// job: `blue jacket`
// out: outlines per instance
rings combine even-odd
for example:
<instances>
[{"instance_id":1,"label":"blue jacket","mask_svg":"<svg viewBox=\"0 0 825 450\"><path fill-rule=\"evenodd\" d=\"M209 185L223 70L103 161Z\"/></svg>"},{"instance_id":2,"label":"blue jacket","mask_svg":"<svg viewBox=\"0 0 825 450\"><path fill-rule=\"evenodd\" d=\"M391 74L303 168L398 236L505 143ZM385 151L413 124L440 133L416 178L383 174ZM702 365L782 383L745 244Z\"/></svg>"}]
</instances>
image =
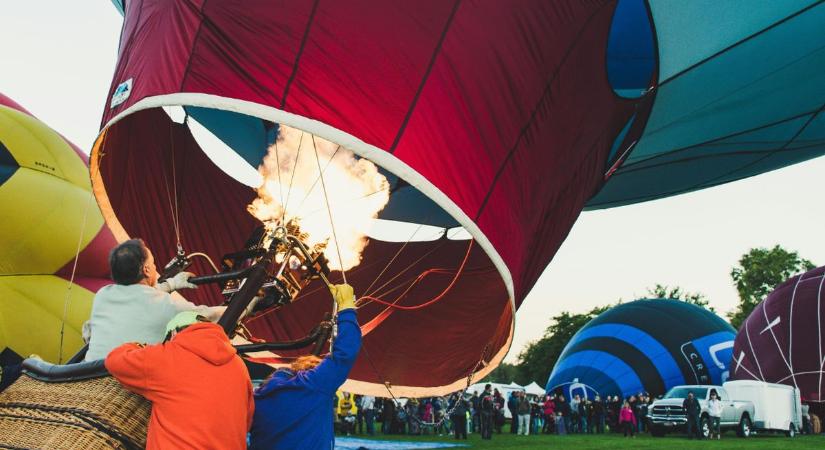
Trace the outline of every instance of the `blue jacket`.
<instances>
[{"instance_id":1,"label":"blue jacket","mask_svg":"<svg viewBox=\"0 0 825 450\"><path fill-rule=\"evenodd\" d=\"M355 361L361 345L361 333L354 308L340 311L337 316L338 332L331 353L314 369L294 373L288 370L280 370L255 391L255 412L250 438L250 449L332 449L334 445L333 420L333 398L337 390L345 381Z\"/></svg>"}]
</instances>

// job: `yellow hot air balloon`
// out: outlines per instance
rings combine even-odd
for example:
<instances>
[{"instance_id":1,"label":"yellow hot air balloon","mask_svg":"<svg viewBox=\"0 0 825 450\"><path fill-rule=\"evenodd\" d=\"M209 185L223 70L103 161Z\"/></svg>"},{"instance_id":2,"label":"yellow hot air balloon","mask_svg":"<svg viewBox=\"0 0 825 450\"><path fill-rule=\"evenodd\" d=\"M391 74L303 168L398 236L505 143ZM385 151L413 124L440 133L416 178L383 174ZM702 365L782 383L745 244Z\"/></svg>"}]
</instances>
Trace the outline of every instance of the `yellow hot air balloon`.
<instances>
[{"instance_id":1,"label":"yellow hot air balloon","mask_svg":"<svg viewBox=\"0 0 825 450\"><path fill-rule=\"evenodd\" d=\"M88 318L94 293L108 282L107 254L116 242L103 220L91 195L87 157L72 144L12 100L0 94L0 349L0 362L11 362L21 356L36 354L51 362L64 361L82 346L81 329L83 322Z\"/></svg>"}]
</instances>

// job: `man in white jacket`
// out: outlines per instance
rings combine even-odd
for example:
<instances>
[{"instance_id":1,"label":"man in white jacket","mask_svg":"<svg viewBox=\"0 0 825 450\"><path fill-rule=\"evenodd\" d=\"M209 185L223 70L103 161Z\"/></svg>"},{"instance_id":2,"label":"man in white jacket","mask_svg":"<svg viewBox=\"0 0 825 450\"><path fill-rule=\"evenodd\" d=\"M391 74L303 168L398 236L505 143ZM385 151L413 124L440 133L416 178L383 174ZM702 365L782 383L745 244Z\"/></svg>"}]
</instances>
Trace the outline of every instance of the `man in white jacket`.
<instances>
[{"instance_id":1,"label":"man in white jacket","mask_svg":"<svg viewBox=\"0 0 825 450\"><path fill-rule=\"evenodd\" d=\"M194 305L175 292L180 289L198 287L188 281L192 274L184 271L161 283L157 283L159 276L152 253L139 238L122 242L110 252L109 259L112 279L116 283L102 288L95 295L90 319L84 326L89 333L89 345L85 361L104 359L111 350L127 342L151 344L161 342L164 337L166 324L180 311L194 311L215 322L226 308Z\"/></svg>"}]
</instances>

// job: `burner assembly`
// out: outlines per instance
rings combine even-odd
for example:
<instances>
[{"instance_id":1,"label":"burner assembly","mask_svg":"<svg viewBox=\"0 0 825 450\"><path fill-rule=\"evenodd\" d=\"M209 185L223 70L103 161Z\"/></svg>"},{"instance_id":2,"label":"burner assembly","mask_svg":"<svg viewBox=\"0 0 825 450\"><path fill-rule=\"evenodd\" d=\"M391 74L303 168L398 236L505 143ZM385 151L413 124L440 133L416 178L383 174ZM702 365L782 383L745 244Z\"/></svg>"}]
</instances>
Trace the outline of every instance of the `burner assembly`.
<instances>
[{"instance_id":1,"label":"burner assembly","mask_svg":"<svg viewBox=\"0 0 825 450\"><path fill-rule=\"evenodd\" d=\"M164 268L160 282L188 268L196 257L205 258L216 274L193 277L188 280L195 285L218 284L225 299L224 305L228 307L218 322L231 338L243 327L242 321L294 302L303 290L314 280L322 280L324 284L330 286L328 261L324 255L326 242L309 246L305 243L308 236L302 232L296 220L292 219L283 224L279 222L268 222L254 230L242 250L223 255L220 270L205 253L186 254L180 247L178 253ZM324 340L328 339L332 326L328 318L304 339L287 343L267 343L253 344L245 351L254 351L299 348L317 341L316 348L319 352ZM238 346L239 353L248 346Z\"/></svg>"}]
</instances>

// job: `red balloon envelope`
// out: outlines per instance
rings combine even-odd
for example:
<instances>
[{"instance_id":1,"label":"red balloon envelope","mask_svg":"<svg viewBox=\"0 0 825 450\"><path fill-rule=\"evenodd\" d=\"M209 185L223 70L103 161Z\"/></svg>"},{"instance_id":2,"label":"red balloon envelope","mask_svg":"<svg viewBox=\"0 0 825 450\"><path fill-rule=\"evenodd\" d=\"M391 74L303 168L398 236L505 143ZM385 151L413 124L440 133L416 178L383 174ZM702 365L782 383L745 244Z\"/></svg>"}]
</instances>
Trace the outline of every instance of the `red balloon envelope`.
<instances>
[{"instance_id":1,"label":"red balloon envelope","mask_svg":"<svg viewBox=\"0 0 825 450\"><path fill-rule=\"evenodd\" d=\"M229 164L213 162L193 127L198 123L251 167L257 167L273 144L283 142L283 129L298 130L342 147L375 164L389 184L389 202L376 217L381 220L439 228L441 236L428 240L388 240L372 234L358 265L346 274L358 294L371 293L402 306L428 305L417 309L400 309L373 302L358 310L365 334L364 346L345 389L387 396L387 383L396 395L418 396L452 391L490 372L504 357L512 340L514 313L560 245L584 205L603 181L610 146L634 111L637 101L616 97L605 75L606 42L615 4L609 1L425 2L187 1L138 0L126 2L119 58L103 119L103 130L92 153L92 182L104 216L119 238L144 237L162 262L174 254L178 236L183 247L217 256L239 249L258 222L245 210L257 193L225 173ZM325 290L308 287L297 301L247 324L256 336L268 339L295 339L307 333L331 307ZM189 297L209 305L222 301L217 292L203 289ZM174 121L160 107L182 107L186 119ZM467 240L453 239L444 231L461 229Z\"/></svg>"},{"instance_id":2,"label":"red balloon envelope","mask_svg":"<svg viewBox=\"0 0 825 450\"><path fill-rule=\"evenodd\" d=\"M825 282L825 267L820 267L792 278L781 284L757 306L742 325L735 340L731 375L731 379L753 379L799 387L803 401L825 403L825 368L822 364L825 360L822 325L825 321L822 305Z\"/></svg>"}]
</instances>

